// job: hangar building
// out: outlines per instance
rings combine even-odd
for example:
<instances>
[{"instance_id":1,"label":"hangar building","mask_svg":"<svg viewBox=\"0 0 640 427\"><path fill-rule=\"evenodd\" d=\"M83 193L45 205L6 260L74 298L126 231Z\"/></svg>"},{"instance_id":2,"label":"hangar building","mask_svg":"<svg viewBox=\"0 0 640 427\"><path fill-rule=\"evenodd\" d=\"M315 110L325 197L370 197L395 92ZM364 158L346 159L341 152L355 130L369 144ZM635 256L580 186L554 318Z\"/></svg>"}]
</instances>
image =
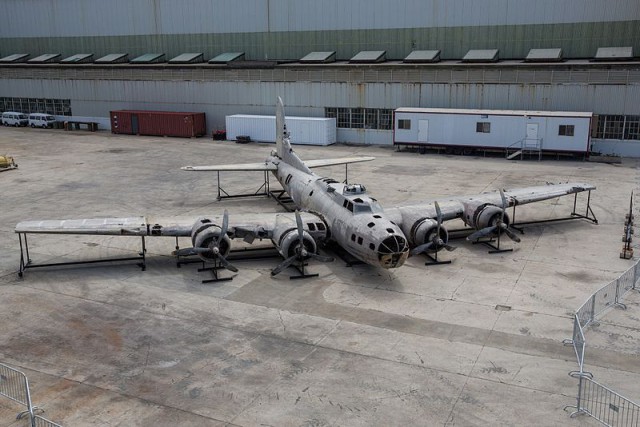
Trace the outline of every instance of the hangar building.
<instances>
[{"instance_id":1,"label":"hangar building","mask_svg":"<svg viewBox=\"0 0 640 427\"><path fill-rule=\"evenodd\" d=\"M637 0L540 0L246 0L67 0L63 2L46 0L5 0L0 18L0 110L5 111L40 112L77 117L89 117L108 127L110 110L158 110L206 112L208 132L224 128L227 114L273 114L275 96L282 95L289 115L337 118L337 140L348 143L393 144L392 112L398 107L593 112L592 150L640 158L640 6Z\"/></svg>"}]
</instances>

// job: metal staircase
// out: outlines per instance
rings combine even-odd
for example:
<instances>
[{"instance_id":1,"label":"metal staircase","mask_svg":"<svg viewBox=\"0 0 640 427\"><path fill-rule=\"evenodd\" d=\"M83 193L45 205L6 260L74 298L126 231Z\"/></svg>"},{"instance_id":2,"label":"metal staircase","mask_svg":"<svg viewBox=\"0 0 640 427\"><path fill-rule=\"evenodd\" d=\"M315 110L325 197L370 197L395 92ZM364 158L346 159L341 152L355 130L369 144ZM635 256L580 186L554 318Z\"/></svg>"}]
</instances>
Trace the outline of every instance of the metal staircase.
<instances>
[{"instance_id":1,"label":"metal staircase","mask_svg":"<svg viewBox=\"0 0 640 427\"><path fill-rule=\"evenodd\" d=\"M542 152L543 139L541 138L534 139L528 138L524 138L517 141L505 148L505 158L508 160L512 160L518 157L522 160L524 159L525 155L532 155L537 156L539 162L541 160Z\"/></svg>"}]
</instances>

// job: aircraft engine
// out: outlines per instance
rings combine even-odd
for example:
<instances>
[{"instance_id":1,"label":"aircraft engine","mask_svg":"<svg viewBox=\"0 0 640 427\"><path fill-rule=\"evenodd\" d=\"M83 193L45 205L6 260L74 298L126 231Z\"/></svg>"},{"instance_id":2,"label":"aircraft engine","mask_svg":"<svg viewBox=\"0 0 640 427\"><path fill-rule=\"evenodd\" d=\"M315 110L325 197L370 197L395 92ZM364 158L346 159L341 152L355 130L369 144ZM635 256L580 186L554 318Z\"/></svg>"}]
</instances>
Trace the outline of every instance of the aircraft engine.
<instances>
[{"instance_id":1,"label":"aircraft engine","mask_svg":"<svg viewBox=\"0 0 640 427\"><path fill-rule=\"evenodd\" d=\"M498 206L488 204L484 204L479 206L465 206L465 211L463 219L466 224L478 230L493 226L497 224L503 214L503 210ZM505 211L503 219L503 223L508 226L511 222L509 216Z\"/></svg>"},{"instance_id":2,"label":"aircraft engine","mask_svg":"<svg viewBox=\"0 0 640 427\"><path fill-rule=\"evenodd\" d=\"M231 247L231 243L230 239L227 235L221 236L222 227L205 218L201 218L193 225L191 234L192 242L194 248L210 249L210 251L203 252L199 252L198 255L203 261L207 262L215 260L217 253L225 257L229 254Z\"/></svg>"},{"instance_id":3,"label":"aircraft engine","mask_svg":"<svg viewBox=\"0 0 640 427\"><path fill-rule=\"evenodd\" d=\"M435 220L428 218L417 221L412 227L409 235L414 245L420 245L434 241L434 237L438 231L438 224ZM439 233L440 240L446 244L448 241L448 231L441 223ZM433 249L438 250L442 247L438 245Z\"/></svg>"},{"instance_id":4,"label":"aircraft engine","mask_svg":"<svg viewBox=\"0 0 640 427\"><path fill-rule=\"evenodd\" d=\"M291 228L281 233L275 234L275 232L272 240L277 249L285 259L297 255L296 250L300 247L299 240L300 242L298 231L296 228ZM316 241L314 239L306 230L304 230L302 239L304 248L303 248L306 252L315 253L317 249Z\"/></svg>"}]
</instances>

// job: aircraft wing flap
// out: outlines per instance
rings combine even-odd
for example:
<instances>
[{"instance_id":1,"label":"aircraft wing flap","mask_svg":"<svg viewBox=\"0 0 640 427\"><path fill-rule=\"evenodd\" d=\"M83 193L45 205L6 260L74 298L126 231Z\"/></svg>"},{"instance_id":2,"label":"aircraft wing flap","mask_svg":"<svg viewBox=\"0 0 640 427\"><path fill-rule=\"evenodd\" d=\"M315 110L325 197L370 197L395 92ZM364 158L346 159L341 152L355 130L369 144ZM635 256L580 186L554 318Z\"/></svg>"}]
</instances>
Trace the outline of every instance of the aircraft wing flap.
<instances>
[{"instance_id":1,"label":"aircraft wing flap","mask_svg":"<svg viewBox=\"0 0 640 427\"><path fill-rule=\"evenodd\" d=\"M586 183L568 183L564 184L551 184L542 186L522 188L515 190L505 190L505 195L509 198L514 200L516 205L525 204L554 198L586 191L595 190L596 186ZM510 200L510 205L514 205L513 204Z\"/></svg>"},{"instance_id":2,"label":"aircraft wing flap","mask_svg":"<svg viewBox=\"0 0 640 427\"><path fill-rule=\"evenodd\" d=\"M113 235L143 236L147 235L147 225L145 217L140 216L138 217L110 218L86 219L57 220L25 221L16 224L15 233L63 234Z\"/></svg>"},{"instance_id":3,"label":"aircraft wing flap","mask_svg":"<svg viewBox=\"0 0 640 427\"><path fill-rule=\"evenodd\" d=\"M337 158L327 159L305 160L304 162L307 167L312 168L320 167L337 165L355 163L362 162L371 161L375 159L375 157L369 156L361 156L357 157L351 157Z\"/></svg>"},{"instance_id":4,"label":"aircraft wing flap","mask_svg":"<svg viewBox=\"0 0 640 427\"><path fill-rule=\"evenodd\" d=\"M277 165L270 163L261 162L259 163L233 164L229 165L196 166L185 166L180 169L188 171L272 171L277 170Z\"/></svg>"}]
</instances>

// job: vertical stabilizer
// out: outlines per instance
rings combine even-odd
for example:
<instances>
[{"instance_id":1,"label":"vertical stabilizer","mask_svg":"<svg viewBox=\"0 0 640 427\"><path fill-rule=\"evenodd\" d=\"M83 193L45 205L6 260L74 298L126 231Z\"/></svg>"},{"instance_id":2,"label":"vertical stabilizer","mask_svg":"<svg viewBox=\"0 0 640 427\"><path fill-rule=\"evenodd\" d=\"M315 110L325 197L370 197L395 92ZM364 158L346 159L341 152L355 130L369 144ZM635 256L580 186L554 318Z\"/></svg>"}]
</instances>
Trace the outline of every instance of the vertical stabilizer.
<instances>
[{"instance_id":1,"label":"vertical stabilizer","mask_svg":"<svg viewBox=\"0 0 640 427\"><path fill-rule=\"evenodd\" d=\"M289 134L286 128L284 106L282 99L278 96L276 110L276 150L278 157L288 164L300 170L310 174L312 173L308 167L304 163L295 153L291 147L289 138Z\"/></svg>"}]
</instances>

